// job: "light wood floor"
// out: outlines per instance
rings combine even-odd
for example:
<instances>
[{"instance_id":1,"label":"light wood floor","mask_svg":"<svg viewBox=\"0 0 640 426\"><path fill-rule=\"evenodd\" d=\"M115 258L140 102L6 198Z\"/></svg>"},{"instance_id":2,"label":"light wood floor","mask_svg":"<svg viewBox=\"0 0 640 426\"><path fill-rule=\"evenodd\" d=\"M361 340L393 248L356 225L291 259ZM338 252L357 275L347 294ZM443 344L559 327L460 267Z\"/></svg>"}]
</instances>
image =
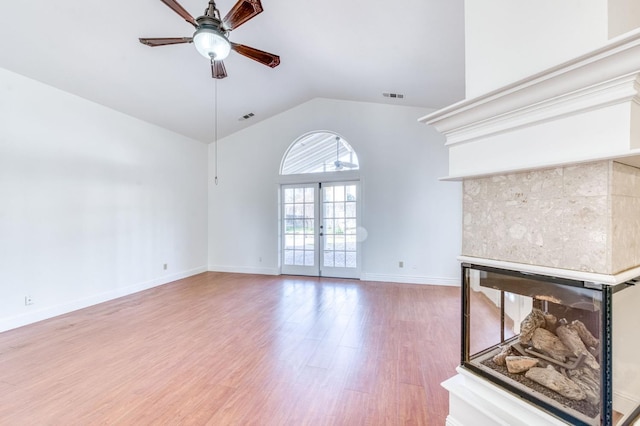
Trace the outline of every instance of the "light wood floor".
<instances>
[{"instance_id":1,"label":"light wood floor","mask_svg":"<svg viewBox=\"0 0 640 426\"><path fill-rule=\"evenodd\" d=\"M443 425L448 408L447 394L439 383L454 374L459 361L460 312L459 288L293 277L279 277L217 273L206 273L22 328L0 334L0 425L188 424L245 425Z\"/></svg>"}]
</instances>

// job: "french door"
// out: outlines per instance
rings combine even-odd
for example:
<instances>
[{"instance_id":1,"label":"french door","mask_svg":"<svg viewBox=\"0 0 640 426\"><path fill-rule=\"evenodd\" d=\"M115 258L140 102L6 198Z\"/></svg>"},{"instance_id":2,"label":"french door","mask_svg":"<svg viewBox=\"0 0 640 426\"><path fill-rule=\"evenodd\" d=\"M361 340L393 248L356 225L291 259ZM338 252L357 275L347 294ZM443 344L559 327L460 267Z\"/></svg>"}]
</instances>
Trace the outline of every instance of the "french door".
<instances>
[{"instance_id":1,"label":"french door","mask_svg":"<svg viewBox=\"0 0 640 426\"><path fill-rule=\"evenodd\" d=\"M306 184L282 185L281 190L281 262L283 274L353 278L359 278L360 266L359 246L357 238L359 203L359 182L329 182Z\"/></svg>"}]
</instances>

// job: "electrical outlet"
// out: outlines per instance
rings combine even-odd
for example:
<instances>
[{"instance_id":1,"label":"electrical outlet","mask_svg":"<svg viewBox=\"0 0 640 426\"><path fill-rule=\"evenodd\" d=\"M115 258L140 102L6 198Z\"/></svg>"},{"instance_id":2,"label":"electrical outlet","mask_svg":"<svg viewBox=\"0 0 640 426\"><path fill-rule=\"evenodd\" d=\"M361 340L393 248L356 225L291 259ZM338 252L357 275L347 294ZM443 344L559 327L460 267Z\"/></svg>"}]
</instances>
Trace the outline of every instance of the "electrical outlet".
<instances>
[{"instance_id":1,"label":"electrical outlet","mask_svg":"<svg viewBox=\"0 0 640 426\"><path fill-rule=\"evenodd\" d=\"M25 305L31 305L35 302L34 301L31 295L26 295L24 301L25 299Z\"/></svg>"},{"instance_id":2,"label":"electrical outlet","mask_svg":"<svg viewBox=\"0 0 640 426\"><path fill-rule=\"evenodd\" d=\"M399 261L399 265L398 263L399 268L403 268L404 267L404 263L403 261Z\"/></svg>"},{"instance_id":3,"label":"electrical outlet","mask_svg":"<svg viewBox=\"0 0 640 426\"><path fill-rule=\"evenodd\" d=\"M166 263L163 264L163 269L166 270L167 270L168 266L168 264Z\"/></svg>"}]
</instances>

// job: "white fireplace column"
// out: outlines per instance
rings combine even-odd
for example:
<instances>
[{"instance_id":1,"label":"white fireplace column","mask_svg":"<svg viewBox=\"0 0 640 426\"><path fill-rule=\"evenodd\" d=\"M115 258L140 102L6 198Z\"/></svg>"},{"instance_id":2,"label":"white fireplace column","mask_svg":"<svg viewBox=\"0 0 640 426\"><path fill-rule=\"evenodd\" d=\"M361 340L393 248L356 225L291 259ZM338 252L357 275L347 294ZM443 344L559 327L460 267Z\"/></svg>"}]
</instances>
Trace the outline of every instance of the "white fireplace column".
<instances>
[{"instance_id":1,"label":"white fireplace column","mask_svg":"<svg viewBox=\"0 0 640 426\"><path fill-rule=\"evenodd\" d=\"M640 28L640 3L636 0L544 0L536 2L505 0L465 1L467 99L419 119L444 134L449 152L449 174L442 179L464 181L463 252L460 261L613 285L640 276L640 212ZM450 412L448 426L478 425L558 425L564 423L462 368L457 375L442 384L450 391ZM637 324L636 310L640 305L640 290L634 289L626 300L623 315L631 315L629 323ZM629 391L613 397L616 404L637 405L640 384L629 384ZM636 354L614 353L614 365L637 368ZM513 217L519 202L530 203L520 211L525 217ZM565 236L554 236L554 227L564 227Z\"/></svg>"}]
</instances>

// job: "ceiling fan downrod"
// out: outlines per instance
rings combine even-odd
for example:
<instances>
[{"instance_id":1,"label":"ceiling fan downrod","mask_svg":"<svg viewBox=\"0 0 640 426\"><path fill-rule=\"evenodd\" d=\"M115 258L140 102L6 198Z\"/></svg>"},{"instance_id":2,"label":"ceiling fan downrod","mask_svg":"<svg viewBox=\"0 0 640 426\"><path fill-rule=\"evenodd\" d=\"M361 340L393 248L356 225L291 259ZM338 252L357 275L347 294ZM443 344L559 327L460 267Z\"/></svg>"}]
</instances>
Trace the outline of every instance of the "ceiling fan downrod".
<instances>
[{"instance_id":1,"label":"ceiling fan downrod","mask_svg":"<svg viewBox=\"0 0 640 426\"><path fill-rule=\"evenodd\" d=\"M216 6L215 2L214 0L210 0L208 6L205 10L204 15L205 16L211 17L216 19L219 21L221 21L220 13Z\"/></svg>"}]
</instances>

